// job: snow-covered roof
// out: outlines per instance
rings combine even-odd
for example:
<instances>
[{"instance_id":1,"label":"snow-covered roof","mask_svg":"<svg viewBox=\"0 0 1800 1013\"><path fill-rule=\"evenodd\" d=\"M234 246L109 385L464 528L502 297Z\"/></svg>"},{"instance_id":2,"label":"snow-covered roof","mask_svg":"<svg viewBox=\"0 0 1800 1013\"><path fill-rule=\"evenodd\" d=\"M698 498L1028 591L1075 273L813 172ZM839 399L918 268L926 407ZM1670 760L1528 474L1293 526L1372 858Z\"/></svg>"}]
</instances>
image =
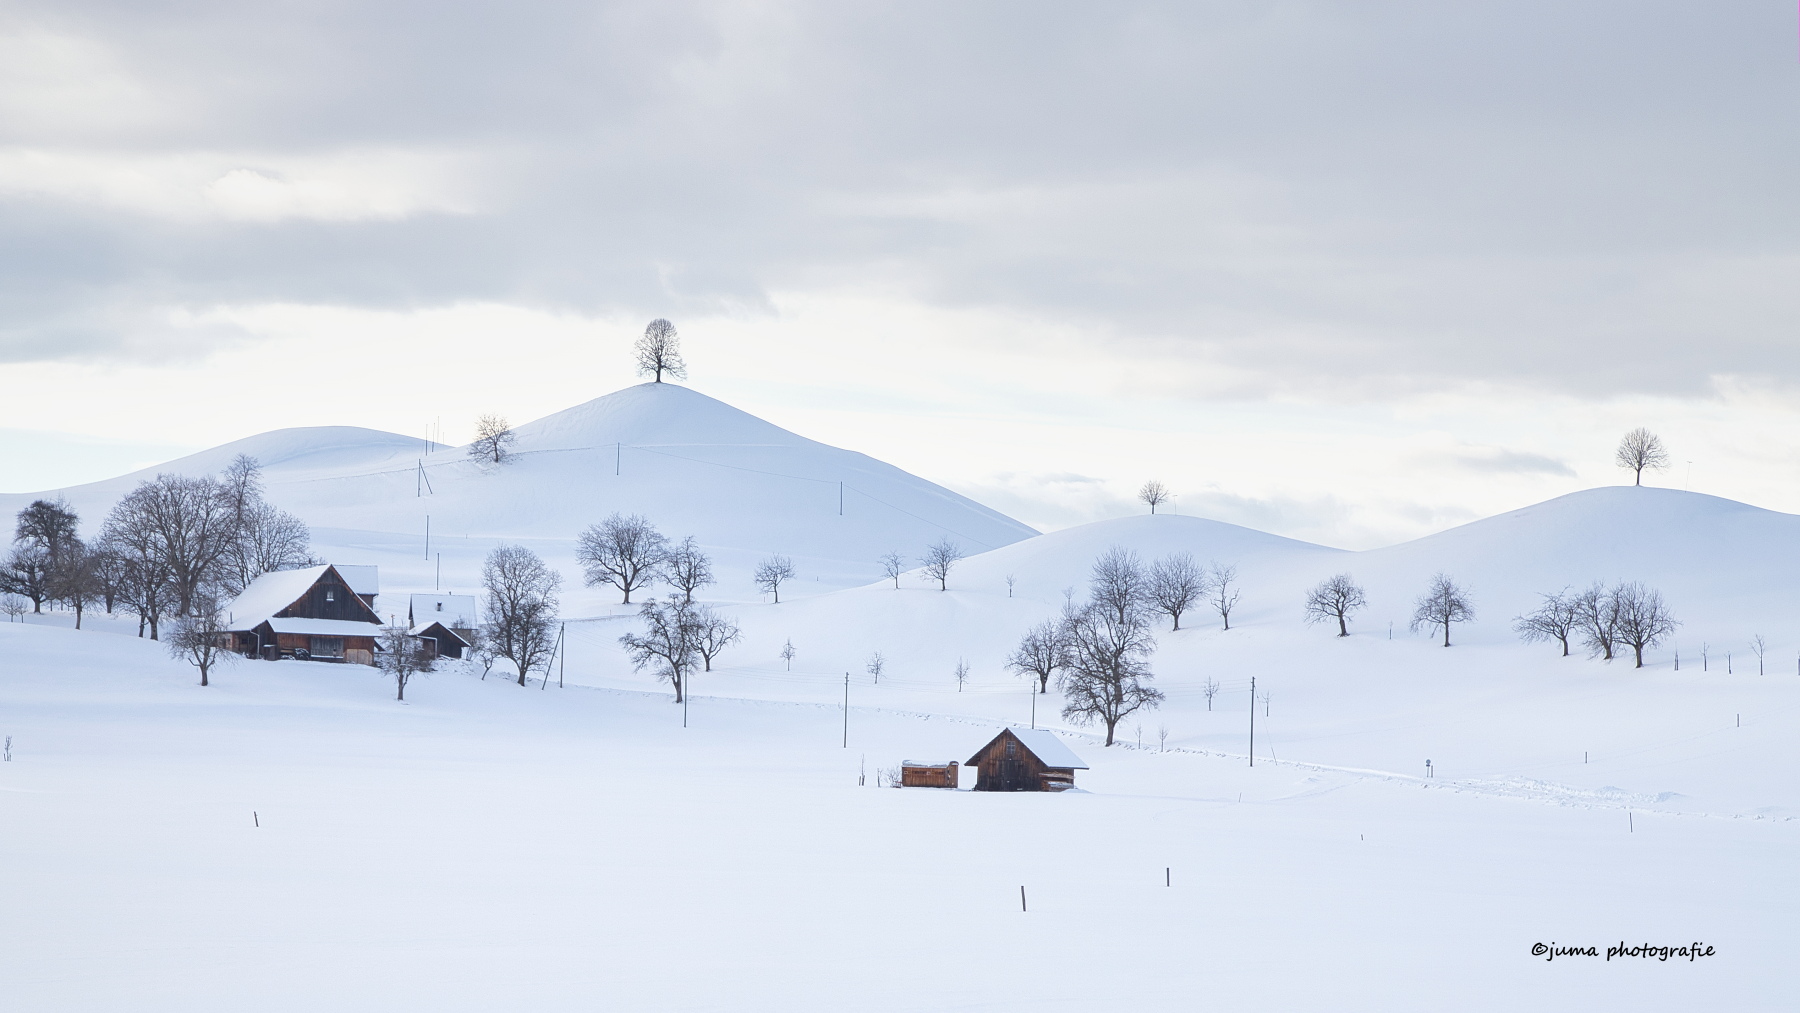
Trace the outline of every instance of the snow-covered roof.
<instances>
[{"instance_id":1,"label":"snow-covered roof","mask_svg":"<svg viewBox=\"0 0 1800 1013\"><path fill-rule=\"evenodd\" d=\"M410 596L409 613L414 624L424 624L434 621L442 622L446 627L459 628L472 628L476 625L477 611L477 601L475 595L464 595L440 593L415 593Z\"/></svg>"},{"instance_id":2,"label":"snow-covered roof","mask_svg":"<svg viewBox=\"0 0 1800 1013\"><path fill-rule=\"evenodd\" d=\"M359 595L375 595L379 593L378 566L361 564L338 564L334 567L353 592Z\"/></svg>"},{"instance_id":3,"label":"snow-covered roof","mask_svg":"<svg viewBox=\"0 0 1800 1013\"><path fill-rule=\"evenodd\" d=\"M227 607L228 623L232 630L246 631L298 601L328 569L327 564L297 569L266 573L257 578Z\"/></svg>"},{"instance_id":4,"label":"snow-covered roof","mask_svg":"<svg viewBox=\"0 0 1800 1013\"><path fill-rule=\"evenodd\" d=\"M1057 737L1049 731L1038 729L1021 729L1014 727L1009 730L1046 766L1053 768L1088 769L1087 765Z\"/></svg>"},{"instance_id":5,"label":"snow-covered roof","mask_svg":"<svg viewBox=\"0 0 1800 1013\"><path fill-rule=\"evenodd\" d=\"M382 628L376 623L342 620L299 618L274 618L267 621L275 633L322 636L377 636Z\"/></svg>"}]
</instances>

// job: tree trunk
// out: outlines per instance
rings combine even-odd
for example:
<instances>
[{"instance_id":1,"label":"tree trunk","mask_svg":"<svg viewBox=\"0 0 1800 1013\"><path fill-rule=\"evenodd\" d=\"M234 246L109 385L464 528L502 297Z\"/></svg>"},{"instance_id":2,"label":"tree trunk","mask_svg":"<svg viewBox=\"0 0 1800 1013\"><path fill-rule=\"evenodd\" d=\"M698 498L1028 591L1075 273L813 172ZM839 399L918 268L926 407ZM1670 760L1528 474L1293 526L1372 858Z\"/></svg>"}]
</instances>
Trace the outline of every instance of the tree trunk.
<instances>
[{"instance_id":1,"label":"tree trunk","mask_svg":"<svg viewBox=\"0 0 1800 1013\"><path fill-rule=\"evenodd\" d=\"M522 687L526 686L526 675L524 666L519 665L519 672L518 685Z\"/></svg>"},{"instance_id":2,"label":"tree trunk","mask_svg":"<svg viewBox=\"0 0 1800 1013\"><path fill-rule=\"evenodd\" d=\"M1344 614L1340 612L1337 617L1340 625L1340 637L1347 637L1347 627Z\"/></svg>"},{"instance_id":3,"label":"tree trunk","mask_svg":"<svg viewBox=\"0 0 1800 1013\"><path fill-rule=\"evenodd\" d=\"M1642 654L1643 646L1634 644L1635 658L1636 663L1634 668L1644 668Z\"/></svg>"},{"instance_id":4,"label":"tree trunk","mask_svg":"<svg viewBox=\"0 0 1800 1013\"><path fill-rule=\"evenodd\" d=\"M1444 641L1442 646L1447 647L1451 646L1450 637L1450 623L1447 619L1444 623Z\"/></svg>"}]
</instances>

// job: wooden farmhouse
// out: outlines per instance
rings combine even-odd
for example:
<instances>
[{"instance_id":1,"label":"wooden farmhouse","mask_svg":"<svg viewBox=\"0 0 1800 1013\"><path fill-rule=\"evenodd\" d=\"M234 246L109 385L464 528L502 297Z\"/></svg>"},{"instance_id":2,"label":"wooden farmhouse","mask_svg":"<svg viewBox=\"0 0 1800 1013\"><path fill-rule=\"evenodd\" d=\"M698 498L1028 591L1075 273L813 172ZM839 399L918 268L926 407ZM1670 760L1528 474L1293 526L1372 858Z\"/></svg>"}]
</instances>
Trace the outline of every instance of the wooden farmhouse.
<instances>
[{"instance_id":1,"label":"wooden farmhouse","mask_svg":"<svg viewBox=\"0 0 1800 1013\"><path fill-rule=\"evenodd\" d=\"M247 656L275 660L280 658L372 664L381 622L372 606L373 592L360 593L330 564L265 574L254 581L228 607L228 629L232 648ZM373 586L373 579L366 576L365 588Z\"/></svg>"},{"instance_id":2,"label":"wooden farmhouse","mask_svg":"<svg viewBox=\"0 0 1800 1013\"><path fill-rule=\"evenodd\" d=\"M1059 739L1049 731L1007 728L966 762L978 771L975 791L1061 791L1074 787L1074 770L1089 768Z\"/></svg>"},{"instance_id":3,"label":"wooden farmhouse","mask_svg":"<svg viewBox=\"0 0 1800 1013\"><path fill-rule=\"evenodd\" d=\"M442 593L415 593L410 595L408 609L409 627L418 628L439 621L448 629L460 635L466 641L477 623L477 599L475 595L466 595Z\"/></svg>"}]
</instances>

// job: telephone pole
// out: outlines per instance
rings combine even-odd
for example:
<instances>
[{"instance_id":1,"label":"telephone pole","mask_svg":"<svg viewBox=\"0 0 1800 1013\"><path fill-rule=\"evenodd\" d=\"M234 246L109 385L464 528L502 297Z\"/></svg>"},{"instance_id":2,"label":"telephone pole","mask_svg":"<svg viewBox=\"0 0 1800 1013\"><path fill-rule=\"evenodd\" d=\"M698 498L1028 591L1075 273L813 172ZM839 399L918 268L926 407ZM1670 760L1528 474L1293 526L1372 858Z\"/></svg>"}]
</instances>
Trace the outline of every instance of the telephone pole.
<instances>
[{"instance_id":1,"label":"telephone pole","mask_svg":"<svg viewBox=\"0 0 1800 1013\"><path fill-rule=\"evenodd\" d=\"M1249 765L1254 767L1254 713L1256 702L1256 692L1255 677L1252 675L1250 700L1251 704L1250 711L1250 750Z\"/></svg>"},{"instance_id":2,"label":"telephone pole","mask_svg":"<svg viewBox=\"0 0 1800 1013\"><path fill-rule=\"evenodd\" d=\"M843 748L847 748L848 709L849 689L849 673L846 671L844 682L844 701Z\"/></svg>"}]
</instances>

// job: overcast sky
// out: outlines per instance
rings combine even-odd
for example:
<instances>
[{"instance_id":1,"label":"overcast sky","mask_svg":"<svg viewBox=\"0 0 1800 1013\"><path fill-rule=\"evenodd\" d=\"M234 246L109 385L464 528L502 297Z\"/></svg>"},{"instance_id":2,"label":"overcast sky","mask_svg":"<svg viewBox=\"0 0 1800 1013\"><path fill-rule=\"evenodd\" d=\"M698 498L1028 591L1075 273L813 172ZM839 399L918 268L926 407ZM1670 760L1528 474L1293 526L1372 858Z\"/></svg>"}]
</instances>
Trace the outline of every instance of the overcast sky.
<instances>
[{"instance_id":1,"label":"overcast sky","mask_svg":"<svg viewBox=\"0 0 1800 1013\"><path fill-rule=\"evenodd\" d=\"M653 315L680 326L695 387L812 437L879 456L1046 528L1129 512L1136 485L1157 476L1178 492L1180 509L1352 548L1384 543L1619 478L1611 446L1636 424L1664 434L1678 466L1653 480L1800 512L1800 143L1800 83L1792 2L870 3L101 3L0 2L0 488L14 492L77 483L272 427L344 423L420 434L437 418L455 440L486 410L524 421L631 383L629 343Z\"/></svg>"}]
</instances>

